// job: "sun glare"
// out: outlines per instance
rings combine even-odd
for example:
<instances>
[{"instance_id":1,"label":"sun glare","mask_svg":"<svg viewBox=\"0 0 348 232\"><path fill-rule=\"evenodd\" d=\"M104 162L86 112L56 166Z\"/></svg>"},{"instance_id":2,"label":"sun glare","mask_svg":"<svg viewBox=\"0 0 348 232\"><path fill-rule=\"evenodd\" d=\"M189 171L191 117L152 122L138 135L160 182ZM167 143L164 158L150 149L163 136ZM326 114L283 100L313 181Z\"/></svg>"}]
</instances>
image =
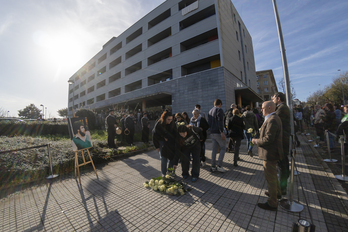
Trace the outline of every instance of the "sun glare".
<instances>
[{"instance_id":1,"label":"sun glare","mask_svg":"<svg viewBox=\"0 0 348 232\"><path fill-rule=\"evenodd\" d=\"M82 64L84 56L83 55L83 46L81 42L78 38L72 35L65 33L58 33L54 36L46 33L42 31L38 31L33 34L33 39L36 44L45 49L47 57L45 57L46 61L51 62L56 65L63 69L68 67L72 67L79 68Z\"/></svg>"}]
</instances>

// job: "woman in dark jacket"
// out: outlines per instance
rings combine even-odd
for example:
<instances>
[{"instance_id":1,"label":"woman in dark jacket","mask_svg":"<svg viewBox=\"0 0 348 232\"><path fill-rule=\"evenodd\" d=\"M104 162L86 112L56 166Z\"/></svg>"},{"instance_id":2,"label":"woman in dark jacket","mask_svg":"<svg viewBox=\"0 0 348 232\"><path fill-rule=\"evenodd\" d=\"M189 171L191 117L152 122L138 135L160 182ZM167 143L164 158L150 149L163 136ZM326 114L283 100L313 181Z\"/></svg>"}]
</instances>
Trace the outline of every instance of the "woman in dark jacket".
<instances>
[{"instance_id":1,"label":"woman in dark jacket","mask_svg":"<svg viewBox=\"0 0 348 232\"><path fill-rule=\"evenodd\" d=\"M241 141L244 137L244 132L245 126L243 120L239 115L240 113L238 109L234 109L233 112L233 116L231 120L229 121L228 125L228 129L230 132L230 138L232 138L234 145L234 166L238 166L237 161L239 158L239 151L241 143Z\"/></svg>"},{"instance_id":2,"label":"woman in dark jacket","mask_svg":"<svg viewBox=\"0 0 348 232\"><path fill-rule=\"evenodd\" d=\"M182 175L184 179L188 178L189 174L190 160L190 156L192 153L192 168L191 172L192 178L192 182L196 182L199 177L200 169L200 155L201 145L200 141L203 136L201 129L197 127L189 125L187 126L181 125L178 127L179 139L179 143L181 150L181 154L180 158L182 166Z\"/></svg>"},{"instance_id":3,"label":"woman in dark jacket","mask_svg":"<svg viewBox=\"0 0 348 232\"><path fill-rule=\"evenodd\" d=\"M331 150L333 150L335 146L334 141L334 137L330 133L335 133L336 131L336 115L334 112L334 108L332 104L331 103L327 103L326 105L325 103L325 110L326 114L324 118L323 117L324 125L324 130L330 132L329 134L329 145Z\"/></svg>"},{"instance_id":4,"label":"woman in dark jacket","mask_svg":"<svg viewBox=\"0 0 348 232\"><path fill-rule=\"evenodd\" d=\"M189 124L190 120L189 116L188 116L187 112L182 112L182 115L184 120L187 126Z\"/></svg>"},{"instance_id":5,"label":"woman in dark jacket","mask_svg":"<svg viewBox=\"0 0 348 232\"><path fill-rule=\"evenodd\" d=\"M165 176L167 173L167 163L169 168L173 168L173 160L176 155L176 141L178 133L174 122L173 121L173 116L169 111L164 111L158 121L154 127L153 132L153 142L155 147L159 153L161 161L161 168L162 176ZM169 160L169 165L168 163Z\"/></svg>"}]
</instances>

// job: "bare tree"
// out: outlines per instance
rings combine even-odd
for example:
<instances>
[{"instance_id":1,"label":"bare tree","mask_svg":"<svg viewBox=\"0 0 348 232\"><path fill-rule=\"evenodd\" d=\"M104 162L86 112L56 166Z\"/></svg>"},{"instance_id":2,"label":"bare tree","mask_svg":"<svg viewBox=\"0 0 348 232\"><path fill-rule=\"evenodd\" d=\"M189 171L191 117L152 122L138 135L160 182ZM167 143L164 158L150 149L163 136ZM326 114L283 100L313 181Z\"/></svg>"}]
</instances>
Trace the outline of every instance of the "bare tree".
<instances>
[{"instance_id":1,"label":"bare tree","mask_svg":"<svg viewBox=\"0 0 348 232\"><path fill-rule=\"evenodd\" d=\"M284 79L281 79L278 83L278 87L279 91L284 93L285 95L286 93L285 84ZM291 98L293 101L296 97L296 92L290 81L291 97Z\"/></svg>"},{"instance_id":2,"label":"bare tree","mask_svg":"<svg viewBox=\"0 0 348 232\"><path fill-rule=\"evenodd\" d=\"M1 107L0 108L0 116L1 118L6 117L7 117L7 115L8 111L7 111Z\"/></svg>"}]
</instances>

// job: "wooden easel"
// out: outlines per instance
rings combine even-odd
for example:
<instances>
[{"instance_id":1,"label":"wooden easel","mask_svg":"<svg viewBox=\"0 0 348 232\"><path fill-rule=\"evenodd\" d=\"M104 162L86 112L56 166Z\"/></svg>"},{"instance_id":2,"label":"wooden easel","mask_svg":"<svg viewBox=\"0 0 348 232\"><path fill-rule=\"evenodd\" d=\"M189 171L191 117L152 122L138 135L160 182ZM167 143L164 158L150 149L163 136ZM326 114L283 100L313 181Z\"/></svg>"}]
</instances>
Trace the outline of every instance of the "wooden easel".
<instances>
[{"instance_id":1,"label":"wooden easel","mask_svg":"<svg viewBox=\"0 0 348 232\"><path fill-rule=\"evenodd\" d=\"M96 174L96 176L98 176L92 159L88 148L86 149L78 150L81 151L82 155L83 163L79 164L78 161L78 154L77 156L78 151L75 151L75 179L76 177L76 168L78 172L79 182L81 185L81 182L79 168L81 166L83 166L88 164L91 163L93 167ZM84 150L87 150L88 155L90 160L86 162L84 155Z\"/></svg>"}]
</instances>

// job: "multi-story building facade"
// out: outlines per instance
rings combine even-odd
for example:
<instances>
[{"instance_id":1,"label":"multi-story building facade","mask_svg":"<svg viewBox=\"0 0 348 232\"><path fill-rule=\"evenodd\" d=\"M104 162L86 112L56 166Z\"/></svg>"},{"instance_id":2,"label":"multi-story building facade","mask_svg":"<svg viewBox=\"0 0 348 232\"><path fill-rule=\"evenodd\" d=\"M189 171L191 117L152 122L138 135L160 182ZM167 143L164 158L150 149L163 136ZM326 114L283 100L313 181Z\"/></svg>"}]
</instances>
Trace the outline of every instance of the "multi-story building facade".
<instances>
[{"instance_id":1,"label":"multi-story building facade","mask_svg":"<svg viewBox=\"0 0 348 232\"><path fill-rule=\"evenodd\" d=\"M272 70L265 70L261 71L257 71L256 73L257 85L257 92L263 99L265 101L271 100L271 98L274 94L278 92L278 90L276 82Z\"/></svg>"},{"instance_id":2,"label":"multi-story building facade","mask_svg":"<svg viewBox=\"0 0 348 232\"><path fill-rule=\"evenodd\" d=\"M145 16L117 37L111 38L98 53L70 78L68 111L71 115L72 108L88 108L98 110L127 105L131 109L138 104L143 109L154 106L171 105L173 112L186 111L190 113L196 104L200 104L203 111L208 111L213 105L214 99L219 98L223 101L223 108L227 109L232 102L241 105L252 104L261 100L257 93L257 89L252 39L238 13L230 0L167 0Z\"/></svg>"}]
</instances>

